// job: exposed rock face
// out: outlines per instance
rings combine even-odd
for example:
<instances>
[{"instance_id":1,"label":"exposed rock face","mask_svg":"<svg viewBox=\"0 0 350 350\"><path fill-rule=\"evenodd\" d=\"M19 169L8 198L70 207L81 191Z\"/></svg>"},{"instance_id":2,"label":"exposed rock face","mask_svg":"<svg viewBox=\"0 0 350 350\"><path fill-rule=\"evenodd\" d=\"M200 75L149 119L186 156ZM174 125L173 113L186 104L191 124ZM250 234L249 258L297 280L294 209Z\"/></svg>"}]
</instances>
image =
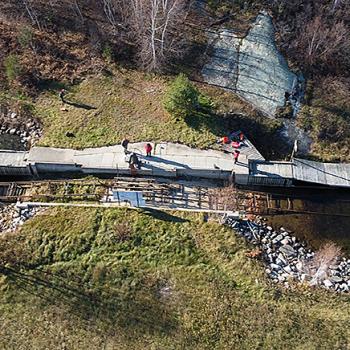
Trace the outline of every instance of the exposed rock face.
<instances>
[{"instance_id":1,"label":"exposed rock face","mask_svg":"<svg viewBox=\"0 0 350 350\"><path fill-rule=\"evenodd\" d=\"M274 116L278 107L284 106L286 98L285 93L288 92L291 96L295 95L298 84L298 79L296 75L289 70L286 61L276 48L274 36L275 32L271 17L267 14L261 13L257 17L252 27L246 37L242 38L238 37L233 30L222 29L216 34L212 34L211 42L212 54L211 61L203 68L202 73L205 82L232 90L250 103L258 109L270 116Z\"/></svg>"}]
</instances>

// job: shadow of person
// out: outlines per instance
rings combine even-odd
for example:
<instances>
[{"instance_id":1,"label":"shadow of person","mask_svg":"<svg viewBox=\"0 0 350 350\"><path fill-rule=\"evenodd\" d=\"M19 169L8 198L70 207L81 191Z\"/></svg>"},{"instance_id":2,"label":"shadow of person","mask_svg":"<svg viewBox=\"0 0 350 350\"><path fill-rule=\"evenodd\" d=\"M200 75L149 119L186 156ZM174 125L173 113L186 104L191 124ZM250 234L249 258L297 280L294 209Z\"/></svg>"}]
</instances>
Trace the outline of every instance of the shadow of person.
<instances>
[{"instance_id":1,"label":"shadow of person","mask_svg":"<svg viewBox=\"0 0 350 350\"><path fill-rule=\"evenodd\" d=\"M71 106L78 108L81 108L87 110L92 110L97 109L97 107L91 106L86 104L73 102L71 101L64 100L64 103Z\"/></svg>"}]
</instances>

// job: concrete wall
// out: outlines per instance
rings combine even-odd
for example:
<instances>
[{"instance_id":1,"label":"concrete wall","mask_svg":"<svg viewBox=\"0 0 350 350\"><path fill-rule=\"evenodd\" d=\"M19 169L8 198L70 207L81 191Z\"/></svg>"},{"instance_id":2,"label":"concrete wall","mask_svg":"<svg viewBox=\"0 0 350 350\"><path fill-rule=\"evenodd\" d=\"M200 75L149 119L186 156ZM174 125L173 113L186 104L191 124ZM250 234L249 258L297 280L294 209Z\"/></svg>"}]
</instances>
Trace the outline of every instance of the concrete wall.
<instances>
[{"instance_id":1,"label":"concrete wall","mask_svg":"<svg viewBox=\"0 0 350 350\"><path fill-rule=\"evenodd\" d=\"M21 167L2 166L0 166L0 176L31 176L32 174L30 169L29 166Z\"/></svg>"},{"instance_id":2,"label":"concrete wall","mask_svg":"<svg viewBox=\"0 0 350 350\"><path fill-rule=\"evenodd\" d=\"M37 173L53 173L72 172L81 172L81 166L76 164L65 164L45 163L34 163L36 164L31 164L32 168L34 168L35 169Z\"/></svg>"}]
</instances>

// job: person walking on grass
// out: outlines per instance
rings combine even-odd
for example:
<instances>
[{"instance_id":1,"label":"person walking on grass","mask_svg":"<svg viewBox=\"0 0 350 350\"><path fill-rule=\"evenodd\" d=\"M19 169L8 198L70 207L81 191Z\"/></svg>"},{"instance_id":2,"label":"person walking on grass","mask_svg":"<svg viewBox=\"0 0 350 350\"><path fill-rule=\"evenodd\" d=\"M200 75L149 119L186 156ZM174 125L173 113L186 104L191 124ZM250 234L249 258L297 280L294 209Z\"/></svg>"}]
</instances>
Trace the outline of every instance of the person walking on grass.
<instances>
[{"instance_id":1,"label":"person walking on grass","mask_svg":"<svg viewBox=\"0 0 350 350\"><path fill-rule=\"evenodd\" d=\"M146 157L151 157L151 155L152 149L153 149L151 144L149 143L148 143L145 145Z\"/></svg>"},{"instance_id":2,"label":"person walking on grass","mask_svg":"<svg viewBox=\"0 0 350 350\"><path fill-rule=\"evenodd\" d=\"M59 93L59 98L60 98L62 103L65 103L65 101L64 97L66 93L66 90L65 89L61 89Z\"/></svg>"},{"instance_id":3,"label":"person walking on grass","mask_svg":"<svg viewBox=\"0 0 350 350\"><path fill-rule=\"evenodd\" d=\"M234 163L235 165L238 161L239 155L240 155L240 151L239 150L235 150L233 154L234 159Z\"/></svg>"}]
</instances>

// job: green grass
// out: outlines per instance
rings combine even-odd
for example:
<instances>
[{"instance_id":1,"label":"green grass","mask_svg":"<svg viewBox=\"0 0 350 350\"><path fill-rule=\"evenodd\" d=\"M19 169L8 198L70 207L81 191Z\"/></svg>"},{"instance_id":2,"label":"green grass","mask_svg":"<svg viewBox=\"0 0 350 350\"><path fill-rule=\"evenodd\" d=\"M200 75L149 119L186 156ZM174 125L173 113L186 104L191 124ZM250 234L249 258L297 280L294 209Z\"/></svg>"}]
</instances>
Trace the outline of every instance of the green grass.
<instances>
[{"instance_id":1,"label":"green grass","mask_svg":"<svg viewBox=\"0 0 350 350\"><path fill-rule=\"evenodd\" d=\"M230 230L213 222L205 222L200 214L145 212L117 209L56 209L48 210L26 223L20 232L7 236L0 242L0 260L6 260L7 264L0 279L0 348L7 349L258 349L346 349L349 344L349 330L348 297L295 287L290 291L282 290L268 283L264 276L262 264L244 256L250 248Z\"/></svg>"},{"instance_id":2,"label":"green grass","mask_svg":"<svg viewBox=\"0 0 350 350\"><path fill-rule=\"evenodd\" d=\"M211 110L204 108L184 118L172 116L166 112L163 106L164 95L169 85L169 79L125 69L112 69L112 75L104 75L90 76L80 84L72 87L66 97L68 101L92 107L95 109L80 108L72 105L66 105L67 111L61 111L62 106L56 90L46 90L40 95L35 104L36 112L43 124L44 134L38 145L42 146L83 148L118 144L125 136L134 142L149 140L157 142L164 141L185 143L190 146L201 148L213 147L218 137L241 128L267 157L282 157L285 147L276 132L281 123L261 116L234 94L226 92L221 89L202 85L198 85L201 95L201 104L211 106ZM73 133L76 137L66 137L67 132Z\"/></svg>"},{"instance_id":3,"label":"green grass","mask_svg":"<svg viewBox=\"0 0 350 350\"><path fill-rule=\"evenodd\" d=\"M164 109L162 104L164 93L168 85L167 80L157 76L148 75L135 71L122 69L113 71L113 75L108 76L100 75L87 78L79 85L73 87L67 97L68 101L87 105L95 108L90 110L66 104L68 111L61 111L62 106L57 93L44 92L39 98L36 104L37 114L44 124L44 135L40 142L41 146L71 147L78 148L111 145L118 143L127 135L132 141L150 140L155 141L169 141L185 143L189 145L205 147L215 142L217 135L205 124L201 124L197 129L190 126L182 119L171 117ZM66 137L66 132L74 132L75 138Z\"/></svg>"}]
</instances>

